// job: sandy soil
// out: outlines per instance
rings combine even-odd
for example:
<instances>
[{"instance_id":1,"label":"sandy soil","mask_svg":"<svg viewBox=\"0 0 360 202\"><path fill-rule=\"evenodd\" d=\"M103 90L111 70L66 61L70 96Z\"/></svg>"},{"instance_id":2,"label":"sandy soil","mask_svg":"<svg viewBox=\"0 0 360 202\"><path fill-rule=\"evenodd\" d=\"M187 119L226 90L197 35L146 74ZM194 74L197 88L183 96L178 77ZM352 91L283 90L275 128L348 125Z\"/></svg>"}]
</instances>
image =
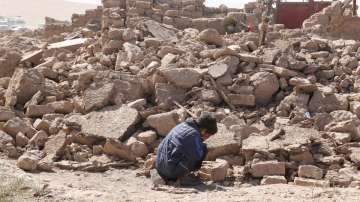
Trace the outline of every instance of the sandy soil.
<instances>
[{"instance_id":1,"label":"sandy soil","mask_svg":"<svg viewBox=\"0 0 360 202\"><path fill-rule=\"evenodd\" d=\"M314 201L319 202L332 202L337 201L356 202L360 201L360 190L353 188L341 189L343 188L323 188L303 187L291 185L254 186L250 187L224 186L220 184L209 183L197 187L181 188L165 187L165 189L160 191L156 191L152 189L152 183L150 179L136 176L137 170L126 169L118 170L119 169L110 170L104 173L93 173L62 171L57 171L54 173L24 173L15 166L15 161L11 161L0 159L0 175L10 175L14 177L20 177L25 179L32 184L35 188L22 195L15 201L74 201L78 202L93 201L102 202L123 201L146 202L193 201L216 202L220 201L231 202L237 201L242 202L252 202L256 201L263 202L295 201L300 202Z\"/></svg>"},{"instance_id":2,"label":"sandy soil","mask_svg":"<svg viewBox=\"0 0 360 202\"><path fill-rule=\"evenodd\" d=\"M44 24L44 17L47 16L55 18L61 20L70 20L73 13L84 13L86 9L96 8L96 5L92 4L86 4L71 2L60 0L0 0L0 16L22 16L26 22L28 27L32 28L36 27L40 24Z\"/></svg>"}]
</instances>

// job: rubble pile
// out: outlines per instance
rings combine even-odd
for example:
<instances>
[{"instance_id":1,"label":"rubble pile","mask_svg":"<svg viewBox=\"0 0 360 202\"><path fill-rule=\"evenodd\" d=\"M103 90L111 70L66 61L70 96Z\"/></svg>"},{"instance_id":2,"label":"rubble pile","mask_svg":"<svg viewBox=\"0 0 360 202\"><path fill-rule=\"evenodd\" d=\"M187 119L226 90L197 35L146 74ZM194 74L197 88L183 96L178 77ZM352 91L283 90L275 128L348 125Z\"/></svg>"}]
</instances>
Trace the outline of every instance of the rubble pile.
<instances>
[{"instance_id":1,"label":"rubble pile","mask_svg":"<svg viewBox=\"0 0 360 202\"><path fill-rule=\"evenodd\" d=\"M173 127L193 114L198 115L203 111L214 112L218 121L219 132L206 141L209 153L199 174L203 180L228 181L236 183L265 184L290 183L305 186L354 186L360 182L360 119L360 64L360 41L342 39L332 40L301 30L287 30L278 25L272 26L267 38L267 45L258 47L258 33L242 32L223 36L217 29L176 28L154 20L156 13L148 1L125 1L109 1L104 2L101 36L89 28L86 37L76 32L62 33L68 40L47 44L38 43L27 49L13 47L0 49L0 122L0 151L18 160L18 166L27 171L49 171L55 168L96 172L104 171L112 167L125 167L131 165L144 165L146 170L153 168L156 147ZM205 10L195 1L176 6L170 3L165 6L167 19L185 16L187 11ZM135 27L127 27L124 20L130 20L124 9L135 10L152 16L136 23ZM0 41L7 40L9 36L3 36ZM195 11L188 15L197 15Z\"/></svg>"}]
</instances>

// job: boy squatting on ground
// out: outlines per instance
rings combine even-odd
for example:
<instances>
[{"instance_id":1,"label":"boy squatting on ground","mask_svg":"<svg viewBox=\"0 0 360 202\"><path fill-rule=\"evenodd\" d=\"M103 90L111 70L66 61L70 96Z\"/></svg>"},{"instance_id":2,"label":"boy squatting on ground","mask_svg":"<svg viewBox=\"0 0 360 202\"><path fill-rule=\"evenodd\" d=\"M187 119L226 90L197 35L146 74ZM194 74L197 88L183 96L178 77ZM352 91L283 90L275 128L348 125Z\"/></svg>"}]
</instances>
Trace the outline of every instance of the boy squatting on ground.
<instances>
[{"instance_id":1,"label":"boy squatting on ground","mask_svg":"<svg viewBox=\"0 0 360 202\"><path fill-rule=\"evenodd\" d=\"M207 153L207 146L203 141L216 133L218 129L217 128L216 119L213 114L204 111L199 118L194 119L190 118L174 127L160 144L158 148L156 163L156 169L158 173L166 182L173 181L180 183L182 178L191 172L201 169L202 162L205 158Z\"/></svg>"}]
</instances>

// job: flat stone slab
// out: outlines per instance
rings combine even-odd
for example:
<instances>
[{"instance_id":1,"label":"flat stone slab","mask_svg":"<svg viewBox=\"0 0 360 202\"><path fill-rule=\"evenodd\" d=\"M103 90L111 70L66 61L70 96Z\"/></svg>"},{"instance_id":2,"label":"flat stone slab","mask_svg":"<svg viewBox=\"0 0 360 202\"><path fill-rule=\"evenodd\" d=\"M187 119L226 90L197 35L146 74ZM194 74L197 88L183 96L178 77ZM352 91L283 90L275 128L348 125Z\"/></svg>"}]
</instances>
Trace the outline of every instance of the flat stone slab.
<instances>
[{"instance_id":1,"label":"flat stone slab","mask_svg":"<svg viewBox=\"0 0 360 202\"><path fill-rule=\"evenodd\" d=\"M172 30L157 22L152 20L148 20L144 22L144 23L150 33L156 38L161 39L165 41L178 41L177 36L176 38L176 33Z\"/></svg>"},{"instance_id":2,"label":"flat stone slab","mask_svg":"<svg viewBox=\"0 0 360 202\"><path fill-rule=\"evenodd\" d=\"M221 124L218 124L218 133L212 136L204 142L207 144L208 149L208 153L206 159L209 160L214 160L218 157L226 155L234 154L238 154L240 151L240 140L237 140L234 133L228 130L225 125Z\"/></svg>"},{"instance_id":3,"label":"flat stone slab","mask_svg":"<svg viewBox=\"0 0 360 202\"><path fill-rule=\"evenodd\" d=\"M90 113L86 115L74 115L66 119L71 122L74 122L80 125L82 129L80 130L84 133L91 135L107 138L123 140L130 136L135 126L139 121L140 116L137 110L126 106L122 107L107 107L100 111L95 111Z\"/></svg>"},{"instance_id":4,"label":"flat stone slab","mask_svg":"<svg viewBox=\"0 0 360 202\"><path fill-rule=\"evenodd\" d=\"M73 39L60 42L49 44L48 49L58 49L62 48L71 50L72 51L76 50L77 49L83 45L88 39L86 38L76 38L78 39Z\"/></svg>"}]
</instances>

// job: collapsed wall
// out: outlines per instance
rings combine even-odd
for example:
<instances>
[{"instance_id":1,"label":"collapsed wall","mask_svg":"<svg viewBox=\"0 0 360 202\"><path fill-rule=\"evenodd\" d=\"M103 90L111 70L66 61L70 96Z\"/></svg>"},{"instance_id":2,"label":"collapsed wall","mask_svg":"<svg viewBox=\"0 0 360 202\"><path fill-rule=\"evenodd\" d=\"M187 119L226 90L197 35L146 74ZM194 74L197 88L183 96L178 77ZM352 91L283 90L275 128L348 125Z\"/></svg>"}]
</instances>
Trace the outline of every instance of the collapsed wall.
<instances>
[{"instance_id":1,"label":"collapsed wall","mask_svg":"<svg viewBox=\"0 0 360 202\"><path fill-rule=\"evenodd\" d=\"M339 1L334 2L328 7L324 9L320 12L315 14L308 19L304 21L303 25L303 29L313 30L313 32L317 32L323 35L329 35L333 37L347 39L360 40L360 18L352 15L349 9L347 11L348 5Z\"/></svg>"},{"instance_id":2,"label":"collapsed wall","mask_svg":"<svg viewBox=\"0 0 360 202\"><path fill-rule=\"evenodd\" d=\"M103 3L104 10L103 15L103 28L106 29L112 27L119 28L132 25L134 20L140 17L150 18L159 22L170 25L180 29L191 28L189 27L195 28L201 31L208 28L214 28L224 35L225 31L225 22L227 17L231 17L241 22L246 22L246 14L239 9L229 9L224 6L220 6L219 8L209 8L204 6L204 0L161 0L157 1L143 0L135 1L137 0L123 0L119 1L113 0L104 0Z\"/></svg>"}]
</instances>

